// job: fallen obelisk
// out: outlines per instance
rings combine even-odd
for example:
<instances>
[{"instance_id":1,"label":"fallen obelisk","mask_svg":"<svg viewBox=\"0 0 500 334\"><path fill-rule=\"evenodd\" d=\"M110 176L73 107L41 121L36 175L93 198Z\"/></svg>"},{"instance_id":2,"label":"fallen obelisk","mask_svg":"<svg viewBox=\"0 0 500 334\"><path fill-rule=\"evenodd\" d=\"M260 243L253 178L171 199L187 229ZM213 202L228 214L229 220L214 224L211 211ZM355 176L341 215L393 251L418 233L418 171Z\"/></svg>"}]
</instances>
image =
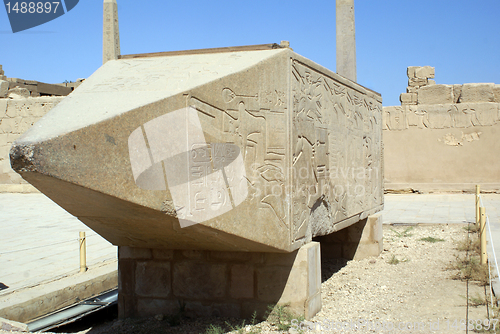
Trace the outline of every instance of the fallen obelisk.
<instances>
[{"instance_id":1,"label":"fallen obelisk","mask_svg":"<svg viewBox=\"0 0 500 334\"><path fill-rule=\"evenodd\" d=\"M321 279L319 243L311 240L318 237L341 246L336 255L361 256L379 253L381 245L378 216L367 217L381 210L383 205L381 127L381 96L285 48L270 44L255 46L122 56L105 64L14 143L10 153L12 167L25 179L65 209L119 248L119 316L139 316L172 313L179 309L197 315L249 316L273 303L288 303L293 311L309 318L321 309ZM327 237L340 230L349 231L342 240Z\"/></svg>"}]
</instances>

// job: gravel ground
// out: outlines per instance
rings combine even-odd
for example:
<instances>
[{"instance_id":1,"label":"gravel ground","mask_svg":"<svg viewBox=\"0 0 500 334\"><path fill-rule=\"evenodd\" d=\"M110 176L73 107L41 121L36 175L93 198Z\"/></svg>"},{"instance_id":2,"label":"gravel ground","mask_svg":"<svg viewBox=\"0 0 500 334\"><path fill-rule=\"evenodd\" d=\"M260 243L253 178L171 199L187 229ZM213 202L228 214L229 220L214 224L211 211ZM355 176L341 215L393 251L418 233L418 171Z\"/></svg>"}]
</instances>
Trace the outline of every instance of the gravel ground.
<instances>
[{"instance_id":1,"label":"gravel ground","mask_svg":"<svg viewBox=\"0 0 500 334\"><path fill-rule=\"evenodd\" d=\"M468 236L462 225L426 225L413 227L402 226L396 227L384 226L384 251L379 257L357 261L334 260L330 261L323 261L322 310L309 322L301 322L304 333L317 332L346 333L465 333L464 327L467 311L467 283L450 278L456 271L448 269L458 255L457 244ZM173 327L162 316L148 319L133 319L109 321L91 328L82 330L74 329L71 333L86 334L125 333L208 333L207 328L212 325L227 329L217 333L230 333L225 322L228 321L235 327L241 324L241 320L231 319L182 319L180 325ZM242 333L298 333L293 328L286 331L279 331L276 325L269 321L265 321L253 326L243 327ZM487 306L468 307L468 319L481 320L483 324L488 314ZM471 281L468 286L470 296L485 299L485 288ZM432 242L419 240L428 236L445 241ZM314 326L315 330L307 329Z\"/></svg>"}]
</instances>

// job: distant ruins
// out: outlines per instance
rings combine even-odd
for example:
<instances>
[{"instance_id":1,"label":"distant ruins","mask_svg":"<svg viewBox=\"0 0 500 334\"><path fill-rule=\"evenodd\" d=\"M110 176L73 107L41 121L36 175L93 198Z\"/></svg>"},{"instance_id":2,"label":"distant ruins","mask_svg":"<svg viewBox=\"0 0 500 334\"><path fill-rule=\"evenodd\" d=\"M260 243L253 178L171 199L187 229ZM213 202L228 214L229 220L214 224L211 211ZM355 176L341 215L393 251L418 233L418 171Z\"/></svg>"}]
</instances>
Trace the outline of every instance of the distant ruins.
<instances>
[{"instance_id":1,"label":"distant ruins","mask_svg":"<svg viewBox=\"0 0 500 334\"><path fill-rule=\"evenodd\" d=\"M383 107L385 178L385 188L390 191L473 191L475 184L481 184L482 190L500 192L500 174L498 170L500 159L494 152L500 152L500 85L491 83L476 83L447 85L434 83L435 69L429 66L419 67L408 67L408 86L406 92L400 95L401 106Z\"/></svg>"},{"instance_id":2,"label":"distant ruins","mask_svg":"<svg viewBox=\"0 0 500 334\"><path fill-rule=\"evenodd\" d=\"M9 151L13 142L66 96L79 86L84 79L80 79L75 82L58 84L49 84L30 80L26 80L6 77L1 65L0 66L0 192L29 192L37 191L10 168Z\"/></svg>"}]
</instances>

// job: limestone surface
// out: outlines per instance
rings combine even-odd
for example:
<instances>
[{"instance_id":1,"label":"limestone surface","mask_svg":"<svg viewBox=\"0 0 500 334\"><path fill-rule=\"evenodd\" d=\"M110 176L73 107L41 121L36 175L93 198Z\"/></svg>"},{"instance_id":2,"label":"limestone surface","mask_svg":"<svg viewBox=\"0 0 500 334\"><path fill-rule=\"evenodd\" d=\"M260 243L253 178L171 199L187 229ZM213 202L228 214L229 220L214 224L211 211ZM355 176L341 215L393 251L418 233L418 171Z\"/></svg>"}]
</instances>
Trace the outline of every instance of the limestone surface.
<instances>
[{"instance_id":1,"label":"limestone surface","mask_svg":"<svg viewBox=\"0 0 500 334\"><path fill-rule=\"evenodd\" d=\"M495 85L492 83L469 83L462 86L461 94L459 102L461 103L468 102L495 102L494 89Z\"/></svg>"},{"instance_id":2,"label":"limestone surface","mask_svg":"<svg viewBox=\"0 0 500 334\"><path fill-rule=\"evenodd\" d=\"M2 98L6 97L9 89L9 85L8 81L0 80L0 98Z\"/></svg>"},{"instance_id":3,"label":"limestone surface","mask_svg":"<svg viewBox=\"0 0 500 334\"><path fill-rule=\"evenodd\" d=\"M434 104L453 103L453 85L431 85L422 87L418 90L418 104Z\"/></svg>"},{"instance_id":4,"label":"limestone surface","mask_svg":"<svg viewBox=\"0 0 500 334\"><path fill-rule=\"evenodd\" d=\"M235 251L290 252L311 241L314 236L328 234L350 225L381 209L383 203L381 157L382 108L380 95L346 79L285 48L264 50L171 54L122 58L104 65L16 141L10 153L12 167L26 180L115 245L144 248L195 249Z\"/></svg>"}]
</instances>

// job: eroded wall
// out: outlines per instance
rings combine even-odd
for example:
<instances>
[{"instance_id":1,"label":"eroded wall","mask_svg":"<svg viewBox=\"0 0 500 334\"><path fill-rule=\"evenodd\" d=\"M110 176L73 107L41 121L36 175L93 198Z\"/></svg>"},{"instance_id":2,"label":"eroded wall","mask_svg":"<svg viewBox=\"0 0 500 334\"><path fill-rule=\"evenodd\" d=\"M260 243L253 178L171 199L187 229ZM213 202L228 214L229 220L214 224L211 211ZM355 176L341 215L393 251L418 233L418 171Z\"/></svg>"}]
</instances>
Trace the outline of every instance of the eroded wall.
<instances>
[{"instance_id":1,"label":"eroded wall","mask_svg":"<svg viewBox=\"0 0 500 334\"><path fill-rule=\"evenodd\" d=\"M383 133L385 168L385 190L389 190L440 191L473 191L475 184L481 184L483 190L499 191L500 187L500 121L500 85L491 83L475 83L459 85L443 85L434 83L434 67L408 67L409 82L406 93L400 95L402 106L383 107Z\"/></svg>"},{"instance_id":2,"label":"eroded wall","mask_svg":"<svg viewBox=\"0 0 500 334\"><path fill-rule=\"evenodd\" d=\"M0 98L0 192L32 192L37 190L25 181L16 173L11 168L9 156L9 152L13 142L23 133L52 108L60 102L64 97L56 97L48 96L32 98L24 98L18 95L14 98ZM13 94L8 95L13 97Z\"/></svg>"}]
</instances>

